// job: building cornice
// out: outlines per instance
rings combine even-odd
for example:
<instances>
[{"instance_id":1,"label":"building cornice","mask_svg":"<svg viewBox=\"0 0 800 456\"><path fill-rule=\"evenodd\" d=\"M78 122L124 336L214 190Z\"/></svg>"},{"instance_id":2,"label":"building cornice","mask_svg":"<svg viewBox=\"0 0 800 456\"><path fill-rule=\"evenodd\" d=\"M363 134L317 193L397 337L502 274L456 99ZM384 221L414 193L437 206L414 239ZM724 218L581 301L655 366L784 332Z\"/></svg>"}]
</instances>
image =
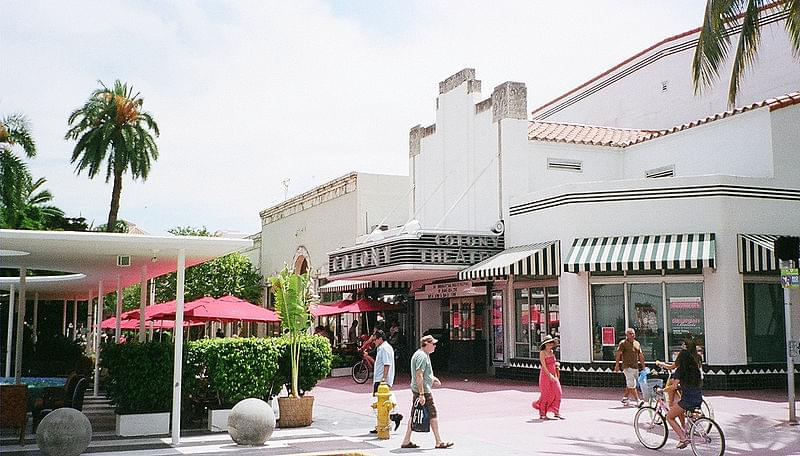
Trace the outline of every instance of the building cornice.
<instances>
[{"instance_id":1,"label":"building cornice","mask_svg":"<svg viewBox=\"0 0 800 456\"><path fill-rule=\"evenodd\" d=\"M340 197L353 192L357 189L357 172L352 172L346 175L328 182L287 200L280 204L271 207L260 212L260 216L262 221L262 225L266 225Z\"/></svg>"}]
</instances>

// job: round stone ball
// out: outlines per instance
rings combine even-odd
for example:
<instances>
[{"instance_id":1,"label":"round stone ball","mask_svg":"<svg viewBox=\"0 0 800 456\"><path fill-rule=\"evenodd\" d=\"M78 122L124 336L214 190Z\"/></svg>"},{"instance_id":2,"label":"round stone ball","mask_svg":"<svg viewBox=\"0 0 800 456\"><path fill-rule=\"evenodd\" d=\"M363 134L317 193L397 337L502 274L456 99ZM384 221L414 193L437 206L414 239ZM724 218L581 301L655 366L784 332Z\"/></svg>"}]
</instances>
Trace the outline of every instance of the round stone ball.
<instances>
[{"instance_id":1,"label":"round stone ball","mask_svg":"<svg viewBox=\"0 0 800 456\"><path fill-rule=\"evenodd\" d=\"M276 419L271 406L262 400L255 398L249 398L241 401L234 406L228 418L228 429L231 437L238 445L263 445L272 435L276 426Z\"/></svg>"},{"instance_id":2,"label":"round stone ball","mask_svg":"<svg viewBox=\"0 0 800 456\"><path fill-rule=\"evenodd\" d=\"M70 408L59 408L44 416L37 429L37 444L43 453L50 456L77 456L83 453L90 444L92 436L92 427L88 418L80 411Z\"/></svg>"}]
</instances>

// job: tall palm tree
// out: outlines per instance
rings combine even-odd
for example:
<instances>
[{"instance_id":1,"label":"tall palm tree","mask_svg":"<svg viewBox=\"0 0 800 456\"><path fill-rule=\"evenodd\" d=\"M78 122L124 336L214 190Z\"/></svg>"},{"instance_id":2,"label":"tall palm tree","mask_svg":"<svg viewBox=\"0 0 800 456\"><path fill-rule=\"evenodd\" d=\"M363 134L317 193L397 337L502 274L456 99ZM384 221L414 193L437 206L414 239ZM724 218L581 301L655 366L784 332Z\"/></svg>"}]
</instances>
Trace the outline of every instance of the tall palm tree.
<instances>
[{"instance_id":1,"label":"tall palm tree","mask_svg":"<svg viewBox=\"0 0 800 456\"><path fill-rule=\"evenodd\" d=\"M13 228L27 229L46 230L51 228L56 224L58 220L64 218L64 212L60 209L52 205L46 203L53 201L53 194L48 190L42 188L46 181L45 177L34 180L29 175L24 187L22 195L23 205L18 222L18 226Z\"/></svg>"},{"instance_id":2,"label":"tall palm tree","mask_svg":"<svg viewBox=\"0 0 800 456\"><path fill-rule=\"evenodd\" d=\"M768 0L707 0L704 18L692 64L692 77L696 94L712 85L719 76L720 67L726 59L731 45L732 28L741 21L741 28L734 58L728 93L728 103L730 107L735 106L738 90L745 73L753 64L758 51L761 36L759 18L762 13L776 7L787 14L785 25L789 35L794 55L800 59L800 0L784 0L780 1Z\"/></svg>"},{"instance_id":3,"label":"tall palm tree","mask_svg":"<svg viewBox=\"0 0 800 456\"><path fill-rule=\"evenodd\" d=\"M24 204L23 192L26 182L30 180L30 175L27 164L12 150L18 145L22 148L24 155L31 159L37 152L35 142L33 138L28 120L22 114L11 114L0 119L0 226L14 228L17 224L18 216Z\"/></svg>"},{"instance_id":4,"label":"tall palm tree","mask_svg":"<svg viewBox=\"0 0 800 456\"><path fill-rule=\"evenodd\" d=\"M134 179L141 177L144 181L148 176L152 162L158 159L158 149L150 130L159 137L159 129L151 114L142 110L143 100L138 92L134 94L133 88L117 80L110 89L100 81L101 88L94 91L86 103L80 108L71 113L68 120L70 127L64 139L78 139L71 158L71 163L77 162L76 173L86 170L89 178L94 178L99 172L105 160L106 183L114 176L110 209L106 226L108 231L113 231L116 224L122 187L122 176L128 170Z\"/></svg>"}]
</instances>

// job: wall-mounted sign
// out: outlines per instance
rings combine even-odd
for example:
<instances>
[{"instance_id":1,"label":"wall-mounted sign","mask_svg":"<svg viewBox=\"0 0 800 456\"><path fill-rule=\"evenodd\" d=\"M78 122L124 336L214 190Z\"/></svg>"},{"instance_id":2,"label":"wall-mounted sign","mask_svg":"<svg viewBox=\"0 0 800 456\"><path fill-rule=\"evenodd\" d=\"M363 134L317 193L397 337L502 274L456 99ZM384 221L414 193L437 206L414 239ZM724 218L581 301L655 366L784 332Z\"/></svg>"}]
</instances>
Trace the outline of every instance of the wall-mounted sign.
<instances>
[{"instance_id":1,"label":"wall-mounted sign","mask_svg":"<svg viewBox=\"0 0 800 456\"><path fill-rule=\"evenodd\" d=\"M455 297L462 297L484 295L487 293L487 286L473 286L471 281L461 281L457 282L434 284L430 284L425 286L424 290L415 293L415 299L420 300L441 299Z\"/></svg>"},{"instance_id":2,"label":"wall-mounted sign","mask_svg":"<svg viewBox=\"0 0 800 456\"><path fill-rule=\"evenodd\" d=\"M783 288L800 288L800 270L795 268L789 268L787 269L781 269L781 283Z\"/></svg>"},{"instance_id":3,"label":"wall-mounted sign","mask_svg":"<svg viewBox=\"0 0 800 456\"><path fill-rule=\"evenodd\" d=\"M502 235L479 235L431 233L424 233L419 237L402 237L385 240L381 243L359 248L345 249L329 254L329 270L331 276L348 272L363 271L401 264L470 266L478 263L504 250L504 239Z\"/></svg>"},{"instance_id":4,"label":"wall-mounted sign","mask_svg":"<svg viewBox=\"0 0 800 456\"><path fill-rule=\"evenodd\" d=\"M703 327L703 317L702 298L698 297L676 297L671 299L670 297L668 307L672 335L677 335L690 334L695 335L704 334Z\"/></svg>"}]
</instances>

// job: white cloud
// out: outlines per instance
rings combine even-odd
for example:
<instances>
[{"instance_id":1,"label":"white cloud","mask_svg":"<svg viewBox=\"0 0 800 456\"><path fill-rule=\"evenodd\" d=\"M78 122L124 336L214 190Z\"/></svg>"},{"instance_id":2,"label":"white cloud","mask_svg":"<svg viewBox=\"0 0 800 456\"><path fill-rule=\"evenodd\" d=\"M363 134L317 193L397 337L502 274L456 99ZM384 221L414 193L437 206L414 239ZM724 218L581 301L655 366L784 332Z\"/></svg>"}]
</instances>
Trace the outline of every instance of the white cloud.
<instances>
[{"instance_id":1,"label":"white cloud","mask_svg":"<svg viewBox=\"0 0 800 456\"><path fill-rule=\"evenodd\" d=\"M406 175L408 130L412 125L432 123L438 82L463 67L475 67L487 97L494 86L508 79L527 83L531 109L665 37L688 30L701 22L703 1L657 3L636 1L556 2L410 2L389 11L406 16L397 19L398 29L383 34L370 24L370 15L349 14L318 0L288 2L153 3L129 2L4 2L4 32L0 41L0 113L23 112L30 116L41 154L30 163L35 175L46 177L58 205L70 215L81 213L98 225L106 220L111 185L74 174L69 158L74 143L63 141L68 113L82 104L101 78L107 84L118 78L134 85L145 97L145 108L155 116L163 133L158 141L161 156L146 183L125 180L119 216L158 234L180 224L253 232L259 230L259 211L283 199L282 179L291 178L290 196L353 170Z\"/></svg>"}]
</instances>

